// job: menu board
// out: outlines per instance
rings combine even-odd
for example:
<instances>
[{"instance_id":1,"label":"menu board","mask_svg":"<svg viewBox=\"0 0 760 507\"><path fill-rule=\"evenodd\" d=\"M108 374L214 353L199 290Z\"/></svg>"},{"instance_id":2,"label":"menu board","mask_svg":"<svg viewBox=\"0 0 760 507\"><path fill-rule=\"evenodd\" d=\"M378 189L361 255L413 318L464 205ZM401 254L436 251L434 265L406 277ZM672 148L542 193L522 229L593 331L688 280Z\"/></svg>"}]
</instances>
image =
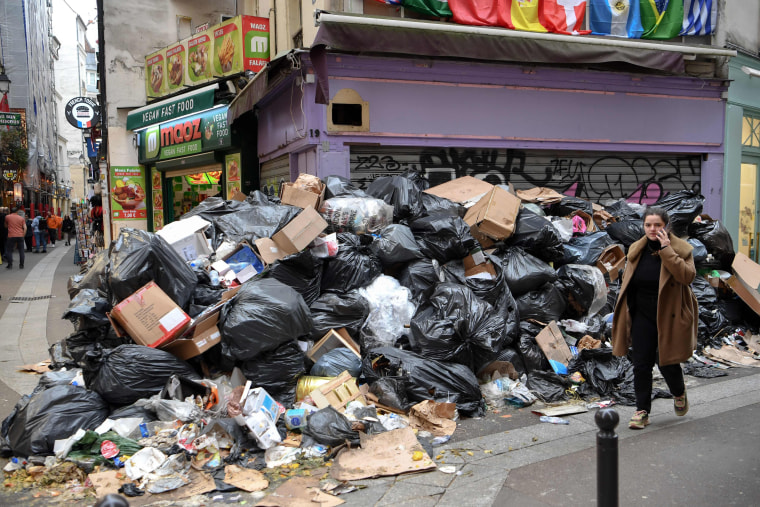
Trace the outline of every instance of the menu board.
<instances>
[{"instance_id":1,"label":"menu board","mask_svg":"<svg viewBox=\"0 0 760 507\"><path fill-rule=\"evenodd\" d=\"M166 85L168 93L172 93L182 88L184 84L186 57L186 42L182 41L169 47L166 50Z\"/></svg>"},{"instance_id":2,"label":"menu board","mask_svg":"<svg viewBox=\"0 0 760 507\"><path fill-rule=\"evenodd\" d=\"M145 200L146 196L145 189L145 181L144 168L141 166L111 166L111 176L110 180L113 185L110 192L111 202L112 218L119 220L129 220L146 219L147 215Z\"/></svg>"},{"instance_id":3,"label":"menu board","mask_svg":"<svg viewBox=\"0 0 760 507\"><path fill-rule=\"evenodd\" d=\"M225 164L227 199L231 198L236 192L241 192L240 158L240 153L236 153L232 154L225 155Z\"/></svg>"},{"instance_id":4,"label":"menu board","mask_svg":"<svg viewBox=\"0 0 760 507\"><path fill-rule=\"evenodd\" d=\"M212 76L211 56L213 52L213 47L211 43L210 30L204 30L187 39L187 62L185 76L185 85L192 86L204 83L210 80Z\"/></svg>"}]
</instances>

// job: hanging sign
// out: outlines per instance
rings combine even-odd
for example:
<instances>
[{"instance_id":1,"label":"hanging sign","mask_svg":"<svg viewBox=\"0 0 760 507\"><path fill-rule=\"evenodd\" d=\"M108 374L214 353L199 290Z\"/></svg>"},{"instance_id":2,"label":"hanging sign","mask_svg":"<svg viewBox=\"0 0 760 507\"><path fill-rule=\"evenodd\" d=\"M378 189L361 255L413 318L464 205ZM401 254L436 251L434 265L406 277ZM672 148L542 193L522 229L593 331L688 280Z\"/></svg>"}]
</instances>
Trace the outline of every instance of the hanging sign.
<instances>
[{"instance_id":1,"label":"hanging sign","mask_svg":"<svg viewBox=\"0 0 760 507\"><path fill-rule=\"evenodd\" d=\"M95 101L87 97L76 97L67 102L65 109L65 115L68 122L76 128L82 129L91 128L99 122L100 118L100 114L99 107Z\"/></svg>"}]
</instances>

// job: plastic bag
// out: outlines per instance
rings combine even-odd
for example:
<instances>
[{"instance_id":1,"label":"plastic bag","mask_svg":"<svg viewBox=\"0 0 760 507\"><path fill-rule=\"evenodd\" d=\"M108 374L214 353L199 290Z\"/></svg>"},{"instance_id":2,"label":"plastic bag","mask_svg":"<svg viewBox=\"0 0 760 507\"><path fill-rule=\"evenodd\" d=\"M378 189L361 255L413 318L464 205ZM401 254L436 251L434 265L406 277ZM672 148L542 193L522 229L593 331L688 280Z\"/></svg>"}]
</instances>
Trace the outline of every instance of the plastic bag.
<instances>
[{"instance_id":1,"label":"plastic bag","mask_svg":"<svg viewBox=\"0 0 760 507\"><path fill-rule=\"evenodd\" d=\"M366 243L372 241L371 236L360 237L350 233L339 233L338 240L340 247L336 256L327 260L324 267L321 286L322 292L334 292L343 293L369 285L376 277L382 274L382 264Z\"/></svg>"},{"instance_id":2,"label":"plastic bag","mask_svg":"<svg viewBox=\"0 0 760 507\"><path fill-rule=\"evenodd\" d=\"M314 324L311 336L312 340L319 340L332 329L345 328L350 336L358 336L361 328L370 312L369 302L358 291L354 290L344 294L328 293L322 294L315 302L310 305L310 310Z\"/></svg>"},{"instance_id":3,"label":"plastic bag","mask_svg":"<svg viewBox=\"0 0 760 507\"><path fill-rule=\"evenodd\" d=\"M388 345L392 345L405 331L405 327L409 325L417 307L410 300L411 295L409 290L401 286L397 280L392 277L381 275L370 285L359 290L359 294L368 302L370 310L361 333L363 345L365 349Z\"/></svg>"},{"instance_id":4,"label":"plastic bag","mask_svg":"<svg viewBox=\"0 0 760 507\"><path fill-rule=\"evenodd\" d=\"M313 255L311 251L307 249L280 260L270 267L269 271L269 275L273 278L292 288L302 296L308 306L319 298L321 291L321 286L323 270L323 260Z\"/></svg>"},{"instance_id":5,"label":"plastic bag","mask_svg":"<svg viewBox=\"0 0 760 507\"><path fill-rule=\"evenodd\" d=\"M275 279L256 279L243 284L233 299L223 309L220 327L222 338L222 355L233 360L248 360L256 358L261 353L272 350L296 338L310 335L313 325L310 312L301 295L291 288Z\"/></svg>"},{"instance_id":6,"label":"plastic bag","mask_svg":"<svg viewBox=\"0 0 760 507\"><path fill-rule=\"evenodd\" d=\"M687 241L693 248L692 253L695 264L701 263L707 259L708 253L707 249L703 243L699 240L695 238L688 238Z\"/></svg>"},{"instance_id":7,"label":"plastic bag","mask_svg":"<svg viewBox=\"0 0 760 507\"><path fill-rule=\"evenodd\" d=\"M370 246L371 250L381 261L386 267L397 263L407 262L424 257L418 244L410 228L406 226L398 224L392 224L380 231L378 237L374 240Z\"/></svg>"},{"instance_id":8,"label":"plastic bag","mask_svg":"<svg viewBox=\"0 0 760 507\"><path fill-rule=\"evenodd\" d=\"M562 401L567 399L566 389L570 387L570 381L552 372L546 371L533 371L527 374L526 386L543 401L547 403Z\"/></svg>"},{"instance_id":9,"label":"plastic bag","mask_svg":"<svg viewBox=\"0 0 760 507\"><path fill-rule=\"evenodd\" d=\"M87 353L100 347L107 349L115 348L121 345L134 343L128 336L118 337L110 324L109 325L77 331L50 347L51 367L56 368L69 367L80 367L84 364L84 360Z\"/></svg>"},{"instance_id":10,"label":"plastic bag","mask_svg":"<svg viewBox=\"0 0 760 507\"><path fill-rule=\"evenodd\" d=\"M730 233L728 231L719 220L709 220L705 219L700 221L691 223L688 229L689 236L702 242L708 253L714 257L718 264L719 269L730 271L734 259L735 253ZM705 265L702 261L701 265Z\"/></svg>"},{"instance_id":11,"label":"plastic bag","mask_svg":"<svg viewBox=\"0 0 760 507\"><path fill-rule=\"evenodd\" d=\"M110 310L110 305L107 299L101 296L97 290L91 289L82 289L71 300L62 317L74 323L76 330L81 330L93 327L101 326L110 324L106 312Z\"/></svg>"},{"instance_id":12,"label":"plastic bag","mask_svg":"<svg viewBox=\"0 0 760 507\"><path fill-rule=\"evenodd\" d=\"M609 224L606 228L605 231L614 241L623 245L627 250L631 244L640 239L644 236L643 220L637 219L628 219Z\"/></svg>"},{"instance_id":13,"label":"plastic bag","mask_svg":"<svg viewBox=\"0 0 760 507\"><path fill-rule=\"evenodd\" d=\"M257 357L240 364L240 368L247 379L252 381L253 386L264 388L275 400L288 407L295 403L296 391L298 378L305 373L304 355L295 339L281 345L274 350L263 353Z\"/></svg>"},{"instance_id":14,"label":"plastic bag","mask_svg":"<svg viewBox=\"0 0 760 507\"><path fill-rule=\"evenodd\" d=\"M573 236L574 231L574 227L573 220L568 218L560 217L550 217L552 224L557 231L563 243L567 243Z\"/></svg>"},{"instance_id":15,"label":"plastic bag","mask_svg":"<svg viewBox=\"0 0 760 507\"><path fill-rule=\"evenodd\" d=\"M371 384L383 377L404 378L406 382L406 396L412 403L431 399L441 402L453 402L463 415L474 417L484 415L485 409L476 376L470 369L461 364L441 362L429 359L415 353L390 347L381 347L369 351L363 358L362 372L364 377Z\"/></svg>"},{"instance_id":16,"label":"plastic bag","mask_svg":"<svg viewBox=\"0 0 760 507\"><path fill-rule=\"evenodd\" d=\"M507 241L506 245L522 247L529 253L547 262L559 261L564 256L564 249L561 238L551 221L534 213L526 208L522 208L518 215L514 233Z\"/></svg>"},{"instance_id":17,"label":"plastic bag","mask_svg":"<svg viewBox=\"0 0 760 507\"><path fill-rule=\"evenodd\" d=\"M567 303L565 297L559 289L553 283L547 283L537 290L531 291L515 299L516 300L520 317L522 320L533 319L547 323L553 320L560 320L565 311Z\"/></svg>"},{"instance_id":18,"label":"plastic bag","mask_svg":"<svg viewBox=\"0 0 760 507\"><path fill-rule=\"evenodd\" d=\"M193 271L164 239L154 234L134 229L121 229L116 240L111 243L109 251L110 259L109 284L112 294L112 304L114 305L126 298L152 280L178 305L183 308L187 307L197 282L197 277Z\"/></svg>"},{"instance_id":19,"label":"plastic bag","mask_svg":"<svg viewBox=\"0 0 760 507\"><path fill-rule=\"evenodd\" d=\"M226 239L236 244L244 240L253 245L256 239L271 237L299 214L302 210L296 207L276 204L268 202L257 205L253 205L246 202L240 204L234 213L230 213L214 218L213 222L217 233Z\"/></svg>"},{"instance_id":20,"label":"plastic bag","mask_svg":"<svg viewBox=\"0 0 760 507\"><path fill-rule=\"evenodd\" d=\"M697 299L700 309L704 306L715 304L717 301L717 293L714 287L702 276L697 276L691 284L691 288Z\"/></svg>"},{"instance_id":21,"label":"plastic bag","mask_svg":"<svg viewBox=\"0 0 760 507\"><path fill-rule=\"evenodd\" d=\"M107 417L109 412L108 403L97 393L80 387L69 385L57 385L41 391L31 397L25 396L18 402L14 411L3 423L3 435L7 440L14 455L20 456L41 455L51 455L53 451L55 440L68 438L79 429L93 429L100 425Z\"/></svg>"},{"instance_id":22,"label":"plastic bag","mask_svg":"<svg viewBox=\"0 0 760 507\"><path fill-rule=\"evenodd\" d=\"M331 199L335 197L358 197L356 198L368 197L366 193L345 177L334 175L324 177L323 181L325 185L325 199Z\"/></svg>"},{"instance_id":23,"label":"plastic bag","mask_svg":"<svg viewBox=\"0 0 760 507\"><path fill-rule=\"evenodd\" d=\"M564 314L570 318L576 319L585 316L592 316L605 306L607 299L607 289L602 272L594 266L567 264L558 270L558 284L562 287L567 301L566 310Z\"/></svg>"},{"instance_id":24,"label":"plastic bag","mask_svg":"<svg viewBox=\"0 0 760 507\"><path fill-rule=\"evenodd\" d=\"M88 352L83 369L84 378L88 387L99 394L108 402L117 405L128 405L141 398L146 398L158 393L162 390L168 378L175 374L193 379L201 378L190 365L166 351L139 345L123 345L114 349Z\"/></svg>"},{"instance_id":25,"label":"plastic bag","mask_svg":"<svg viewBox=\"0 0 760 507\"><path fill-rule=\"evenodd\" d=\"M624 199L620 199L616 201L605 203L604 209L614 217L619 220L627 220L631 218L639 219L641 218L637 211Z\"/></svg>"},{"instance_id":26,"label":"plastic bag","mask_svg":"<svg viewBox=\"0 0 760 507\"><path fill-rule=\"evenodd\" d=\"M557 262L557 266L568 264L574 264L595 265L595 264L606 247L614 244L607 232L598 232L574 237L564 246L564 255L562 259Z\"/></svg>"},{"instance_id":27,"label":"plastic bag","mask_svg":"<svg viewBox=\"0 0 760 507\"><path fill-rule=\"evenodd\" d=\"M424 357L439 361L454 362L466 365L475 373L481 367L494 359L501 348L505 339L505 319L488 303L480 299L467 287L452 283L442 283L437 286L428 299L418 310L411 322L412 344Z\"/></svg>"},{"instance_id":28,"label":"plastic bag","mask_svg":"<svg viewBox=\"0 0 760 507\"><path fill-rule=\"evenodd\" d=\"M415 219L409 225L414 234L418 238L422 253L426 256L437 260L442 263L455 259L461 259L467 256L477 244L470 232L470 228L461 218L448 215L436 214L436 215Z\"/></svg>"},{"instance_id":29,"label":"plastic bag","mask_svg":"<svg viewBox=\"0 0 760 507\"><path fill-rule=\"evenodd\" d=\"M176 399L160 399L156 397L138 400L135 405L140 406L155 413L159 421L169 422L179 420L186 423L199 421L202 413L198 407L191 403Z\"/></svg>"},{"instance_id":30,"label":"plastic bag","mask_svg":"<svg viewBox=\"0 0 760 507\"><path fill-rule=\"evenodd\" d=\"M351 422L342 414L331 407L327 407L314 413L309 416L307 426L302 431L304 435L304 447L309 447L316 443L334 447L338 446L347 442L354 446L359 446L359 433L351 429L352 427Z\"/></svg>"},{"instance_id":31,"label":"plastic bag","mask_svg":"<svg viewBox=\"0 0 760 507\"><path fill-rule=\"evenodd\" d=\"M382 377L373 382L370 386L370 392L378 398L379 403L392 408L406 412L414 403L409 402L406 394L407 386L407 379L404 377L394 378L396 377Z\"/></svg>"},{"instance_id":32,"label":"plastic bag","mask_svg":"<svg viewBox=\"0 0 760 507\"><path fill-rule=\"evenodd\" d=\"M543 327L537 324L523 320L520 324L521 335L517 347L524 364L525 372L542 371L551 371L551 365L543 352L538 345L535 339L538 334L542 331Z\"/></svg>"},{"instance_id":33,"label":"plastic bag","mask_svg":"<svg viewBox=\"0 0 760 507\"><path fill-rule=\"evenodd\" d=\"M358 377L361 372L361 359L350 349L343 347L339 347L328 352L320 357L312 367L310 371L310 376L327 377L335 377L339 375L344 371L348 371L352 377Z\"/></svg>"},{"instance_id":34,"label":"plastic bag","mask_svg":"<svg viewBox=\"0 0 760 507\"><path fill-rule=\"evenodd\" d=\"M563 196L560 201L551 205L550 210L551 215L566 217L571 215L576 211L582 211L590 216L593 216L593 207L591 202L578 197L568 196Z\"/></svg>"},{"instance_id":35,"label":"plastic bag","mask_svg":"<svg viewBox=\"0 0 760 507\"><path fill-rule=\"evenodd\" d=\"M156 413L143 406L138 405L137 402L132 404L113 410L108 417L115 420L119 419L136 418L142 419L143 422L152 422L157 420Z\"/></svg>"},{"instance_id":36,"label":"plastic bag","mask_svg":"<svg viewBox=\"0 0 760 507\"><path fill-rule=\"evenodd\" d=\"M103 250L88 260L82 274L75 275L70 278L67 285L67 290L70 298L73 299L82 289L89 289L101 291L108 291L108 271L110 267L110 262L109 255L107 250ZM104 297L109 298L109 294L103 294Z\"/></svg>"},{"instance_id":37,"label":"plastic bag","mask_svg":"<svg viewBox=\"0 0 760 507\"><path fill-rule=\"evenodd\" d=\"M669 225L674 234L680 237L686 235L688 226L702 211L705 197L691 190L680 190L682 191L672 192L658 200L654 205L662 208L666 210L670 218Z\"/></svg>"},{"instance_id":38,"label":"plastic bag","mask_svg":"<svg viewBox=\"0 0 760 507\"><path fill-rule=\"evenodd\" d=\"M323 216L328 223L328 232L350 232L358 235L375 233L393 223L393 207L385 203L382 199L347 197L336 197L324 201L320 210Z\"/></svg>"},{"instance_id":39,"label":"plastic bag","mask_svg":"<svg viewBox=\"0 0 760 507\"><path fill-rule=\"evenodd\" d=\"M419 217L425 216L442 215L448 215L454 217L463 217L465 213L464 207L460 204L435 195L422 192L421 195L422 211Z\"/></svg>"},{"instance_id":40,"label":"plastic bag","mask_svg":"<svg viewBox=\"0 0 760 507\"><path fill-rule=\"evenodd\" d=\"M526 365L517 349L511 346L507 346L501 350L495 360L501 362L507 362L511 363L519 375L527 373Z\"/></svg>"},{"instance_id":41,"label":"plastic bag","mask_svg":"<svg viewBox=\"0 0 760 507\"><path fill-rule=\"evenodd\" d=\"M596 392L602 397L609 396L618 384L624 381L631 364L627 358L613 356L611 349L584 349L568 363L568 372L579 371Z\"/></svg>"},{"instance_id":42,"label":"plastic bag","mask_svg":"<svg viewBox=\"0 0 760 507\"><path fill-rule=\"evenodd\" d=\"M420 189L413 181L401 175L396 175L392 176L382 176L374 179L369 185L366 192L370 196L381 199L385 202L393 207L393 216L395 221L401 220L418 216L422 210L421 204Z\"/></svg>"},{"instance_id":43,"label":"plastic bag","mask_svg":"<svg viewBox=\"0 0 760 507\"><path fill-rule=\"evenodd\" d=\"M538 289L546 283L555 281L557 276L554 269L545 262L517 247L510 247L501 255L502 263L507 283L514 297L518 297L531 291Z\"/></svg>"},{"instance_id":44,"label":"plastic bag","mask_svg":"<svg viewBox=\"0 0 760 507\"><path fill-rule=\"evenodd\" d=\"M405 268L399 273L398 277L399 283L410 290L413 300L418 301L422 296L424 292L434 285L446 281L446 277L441 266L437 260L426 258L414 261L407 264Z\"/></svg>"}]
</instances>

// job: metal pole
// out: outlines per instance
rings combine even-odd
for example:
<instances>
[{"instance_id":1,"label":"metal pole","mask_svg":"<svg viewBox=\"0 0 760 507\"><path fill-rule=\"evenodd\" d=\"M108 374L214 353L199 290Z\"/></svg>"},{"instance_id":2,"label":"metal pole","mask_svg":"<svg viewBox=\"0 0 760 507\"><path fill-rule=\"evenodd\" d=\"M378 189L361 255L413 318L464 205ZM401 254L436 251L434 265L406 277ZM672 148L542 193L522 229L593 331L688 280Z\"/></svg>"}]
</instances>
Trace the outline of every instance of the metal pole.
<instances>
[{"instance_id":1,"label":"metal pole","mask_svg":"<svg viewBox=\"0 0 760 507\"><path fill-rule=\"evenodd\" d=\"M618 437L614 430L619 422L619 416L615 409L609 408L602 408L595 414L595 421L600 430L597 434L597 503L599 507L615 507L619 506L618 489L618 479L619 475L618 464Z\"/></svg>"}]
</instances>

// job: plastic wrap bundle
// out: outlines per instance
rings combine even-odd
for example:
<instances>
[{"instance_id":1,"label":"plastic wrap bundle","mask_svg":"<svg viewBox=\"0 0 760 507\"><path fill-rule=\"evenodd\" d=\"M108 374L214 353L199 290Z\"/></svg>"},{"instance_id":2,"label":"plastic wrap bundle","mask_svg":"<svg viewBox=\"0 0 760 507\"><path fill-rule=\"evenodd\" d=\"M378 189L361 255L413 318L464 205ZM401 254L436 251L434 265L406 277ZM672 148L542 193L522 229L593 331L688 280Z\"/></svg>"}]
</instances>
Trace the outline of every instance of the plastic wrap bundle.
<instances>
[{"instance_id":1,"label":"plastic wrap bundle","mask_svg":"<svg viewBox=\"0 0 760 507\"><path fill-rule=\"evenodd\" d=\"M514 297L518 297L533 290L537 290L547 282L553 282L556 278L556 273L554 269L545 262L517 247L511 247L506 250L502 256L502 263L508 285Z\"/></svg>"},{"instance_id":2,"label":"plastic wrap bundle","mask_svg":"<svg viewBox=\"0 0 760 507\"><path fill-rule=\"evenodd\" d=\"M476 245L476 241L471 234L469 227L462 218L441 214L415 219L410 224L411 229L419 240L420 246L423 254L442 263L466 257Z\"/></svg>"},{"instance_id":3,"label":"plastic wrap bundle","mask_svg":"<svg viewBox=\"0 0 760 507\"><path fill-rule=\"evenodd\" d=\"M378 276L382 274L382 264L372 251L369 245L373 240L372 236L359 236L349 233L339 233L338 237L339 249L335 257L328 258L325 263L321 285L322 292L333 292L344 293L368 285Z\"/></svg>"},{"instance_id":4,"label":"plastic wrap bundle","mask_svg":"<svg viewBox=\"0 0 760 507\"><path fill-rule=\"evenodd\" d=\"M375 279L373 283L366 287L359 290L359 294L365 298L369 304L370 311L361 333L362 339L362 344L365 349L374 348L380 346L392 345L398 338L404 334L405 328L410 323L415 311L415 305L410 301L411 295L410 291L404 287L393 277L382 275Z\"/></svg>"},{"instance_id":5,"label":"plastic wrap bundle","mask_svg":"<svg viewBox=\"0 0 760 507\"><path fill-rule=\"evenodd\" d=\"M576 319L585 316L592 316L604 307L607 301L607 289L602 272L594 266L569 264L558 269L558 279L557 284L562 287L567 303L564 315L570 318Z\"/></svg>"},{"instance_id":6,"label":"plastic wrap bundle","mask_svg":"<svg viewBox=\"0 0 760 507\"><path fill-rule=\"evenodd\" d=\"M274 279L257 279L245 283L230 302L225 307L221 321L220 329L222 337L222 354L230 359L243 361L253 359L265 352L273 350L285 343L302 336L309 336L313 325L310 312L301 295L290 287Z\"/></svg>"},{"instance_id":7,"label":"plastic wrap bundle","mask_svg":"<svg viewBox=\"0 0 760 507\"><path fill-rule=\"evenodd\" d=\"M375 233L393 223L393 208L381 199L372 198L344 197L335 197L324 201L320 210L323 216L328 223L328 232L350 232L358 235Z\"/></svg>"},{"instance_id":8,"label":"plastic wrap bundle","mask_svg":"<svg viewBox=\"0 0 760 507\"><path fill-rule=\"evenodd\" d=\"M394 218L396 221L418 216L422 212L421 191L415 182L401 175L394 175L375 178L367 188L366 193L371 196L382 200L393 207Z\"/></svg>"}]
</instances>

